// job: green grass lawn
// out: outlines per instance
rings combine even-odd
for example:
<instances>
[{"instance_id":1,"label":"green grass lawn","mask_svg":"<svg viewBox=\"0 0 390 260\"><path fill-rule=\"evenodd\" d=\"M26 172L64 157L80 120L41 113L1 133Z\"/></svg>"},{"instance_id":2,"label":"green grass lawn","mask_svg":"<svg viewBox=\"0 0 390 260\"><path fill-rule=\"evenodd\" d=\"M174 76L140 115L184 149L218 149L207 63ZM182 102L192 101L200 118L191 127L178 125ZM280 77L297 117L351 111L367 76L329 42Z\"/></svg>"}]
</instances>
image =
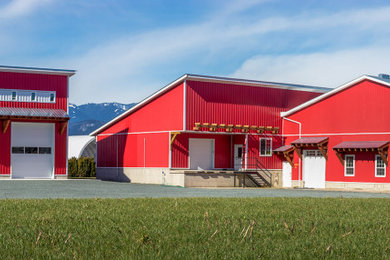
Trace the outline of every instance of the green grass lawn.
<instances>
[{"instance_id":1,"label":"green grass lawn","mask_svg":"<svg viewBox=\"0 0 390 260\"><path fill-rule=\"evenodd\" d=\"M234 199L198 198L182 199L114 199L32 200L0 200L0 259L13 258L35 259L40 258L124 258L128 259L141 258L153 259L160 258L171 258L178 259L197 258L222 259L293 258L308 259L312 258L363 259L390 259L390 199L352 199L272 198Z\"/></svg>"}]
</instances>

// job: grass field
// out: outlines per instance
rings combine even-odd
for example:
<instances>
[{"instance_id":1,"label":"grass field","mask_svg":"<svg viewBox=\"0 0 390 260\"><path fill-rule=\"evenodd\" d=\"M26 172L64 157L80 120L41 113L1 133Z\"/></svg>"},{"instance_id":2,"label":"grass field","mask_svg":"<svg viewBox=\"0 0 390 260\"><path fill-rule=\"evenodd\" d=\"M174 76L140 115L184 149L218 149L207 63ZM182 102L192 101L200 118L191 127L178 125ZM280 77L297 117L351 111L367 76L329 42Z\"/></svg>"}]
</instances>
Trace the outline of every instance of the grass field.
<instances>
[{"instance_id":1,"label":"grass field","mask_svg":"<svg viewBox=\"0 0 390 260\"><path fill-rule=\"evenodd\" d=\"M4 200L0 201L0 259L13 258L107 258L144 258L148 259L167 258L181 259L196 258L224 259L243 258L249 259L268 258L293 258L308 259L312 258L363 259L390 259L390 199L345 199L281 198L225 199L198 198L186 199L136 199Z\"/></svg>"}]
</instances>

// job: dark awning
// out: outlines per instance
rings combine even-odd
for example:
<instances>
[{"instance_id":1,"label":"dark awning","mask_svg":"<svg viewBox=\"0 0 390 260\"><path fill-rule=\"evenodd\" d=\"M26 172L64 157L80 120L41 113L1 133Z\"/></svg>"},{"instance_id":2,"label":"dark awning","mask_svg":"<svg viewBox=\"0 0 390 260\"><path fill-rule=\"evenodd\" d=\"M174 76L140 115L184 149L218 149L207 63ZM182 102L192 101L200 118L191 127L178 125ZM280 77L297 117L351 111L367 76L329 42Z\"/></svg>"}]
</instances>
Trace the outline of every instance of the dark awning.
<instances>
[{"instance_id":1,"label":"dark awning","mask_svg":"<svg viewBox=\"0 0 390 260\"><path fill-rule=\"evenodd\" d=\"M277 153L281 152L280 153L289 151L294 149L294 147L290 145L286 145L282 146L278 148L273 150L273 151Z\"/></svg>"},{"instance_id":2,"label":"dark awning","mask_svg":"<svg viewBox=\"0 0 390 260\"><path fill-rule=\"evenodd\" d=\"M9 119L54 119L62 121L65 121L69 120L69 116L64 110L60 109L49 109L27 108L21 108L5 107L1 107L0 110L0 120Z\"/></svg>"},{"instance_id":3,"label":"dark awning","mask_svg":"<svg viewBox=\"0 0 390 260\"><path fill-rule=\"evenodd\" d=\"M290 143L293 145L309 145L307 144L314 145L312 144L316 145L328 141L329 137L302 137Z\"/></svg>"},{"instance_id":4,"label":"dark awning","mask_svg":"<svg viewBox=\"0 0 390 260\"><path fill-rule=\"evenodd\" d=\"M334 150L345 149L351 149L355 150L366 149L380 149L385 147L389 145L389 142L387 141L345 141L333 147Z\"/></svg>"}]
</instances>

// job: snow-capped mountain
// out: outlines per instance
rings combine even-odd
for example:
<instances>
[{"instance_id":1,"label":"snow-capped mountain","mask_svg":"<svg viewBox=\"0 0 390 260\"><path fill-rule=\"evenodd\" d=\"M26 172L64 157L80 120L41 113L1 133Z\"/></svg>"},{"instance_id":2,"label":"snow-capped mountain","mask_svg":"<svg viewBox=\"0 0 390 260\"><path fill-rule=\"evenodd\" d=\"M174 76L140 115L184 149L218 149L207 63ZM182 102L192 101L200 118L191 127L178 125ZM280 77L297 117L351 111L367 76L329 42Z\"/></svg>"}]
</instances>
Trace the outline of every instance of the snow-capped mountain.
<instances>
[{"instance_id":1,"label":"snow-capped mountain","mask_svg":"<svg viewBox=\"0 0 390 260\"><path fill-rule=\"evenodd\" d=\"M113 102L111 103L90 103L81 105L69 104L69 113L70 117L69 126L69 135L87 135L104 124L109 121L131 108L136 103L128 104L122 104Z\"/></svg>"}]
</instances>

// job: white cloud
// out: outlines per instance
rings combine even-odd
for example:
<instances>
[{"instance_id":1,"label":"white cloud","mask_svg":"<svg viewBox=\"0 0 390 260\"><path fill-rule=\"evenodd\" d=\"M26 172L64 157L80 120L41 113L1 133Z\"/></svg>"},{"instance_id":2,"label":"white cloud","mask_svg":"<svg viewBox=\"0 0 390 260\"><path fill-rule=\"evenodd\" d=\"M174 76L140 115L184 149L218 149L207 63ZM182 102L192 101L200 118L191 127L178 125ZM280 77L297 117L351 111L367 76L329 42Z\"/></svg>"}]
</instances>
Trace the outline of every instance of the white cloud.
<instances>
[{"instance_id":1,"label":"white cloud","mask_svg":"<svg viewBox=\"0 0 390 260\"><path fill-rule=\"evenodd\" d=\"M131 102L138 101L163 85L155 76L156 71L184 64L186 72L192 68L191 63L196 63L213 53L220 55L248 47L248 42L258 43L258 53L264 52L264 47L273 48L279 42L269 42L267 37L271 33L278 34L281 42L285 41L285 33L295 32L305 34L300 44L314 44L324 40L311 37L311 30L321 30L321 36L330 44L343 40L325 36L341 29L358 37L361 32L376 34L376 41L387 40L385 35L390 33L389 25L390 16L383 14L390 13L390 5L375 9L351 10L331 14L325 13L314 15L303 14L290 17L243 17L242 12L264 2L248 0L240 8L236 8L234 2L203 23L179 26L147 32L139 35L133 35L105 42L81 56L71 58L66 61L58 61L59 65L77 69L79 74L73 79L71 96L72 102L79 103L91 98L91 92L95 101L116 100L122 102ZM390 66L386 59L381 59L383 52L390 53L388 48L377 49L376 45L366 49L344 50L311 53L302 55L257 55L248 59L232 76L265 80L334 86L364 73L377 74ZM297 46L291 46L292 50Z\"/></svg>"},{"instance_id":2,"label":"white cloud","mask_svg":"<svg viewBox=\"0 0 390 260\"><path fill-rule=\"evenodd\" d=\"M11 0L10 2L1 8L0 9L0 18L12 18L24 15L26 15L36 10L40 7L52 2L54 2L54 0Z\"/></svg>"},{"instance_id":3,"label":"white cloud","mask_svg":"<svg viewBox=\"0 0 390 260\"><path fill-rule=\"evenodd\" d=\"M242 78L256 79L261 80L282 82L297 83L327 87L336 87L344 83L354 79L364 74L375 75L382 73L390 73L390 47L381 47L374 46L367 48L355 49L321 53L315 53L299 55L257 56L249 59L236 71L231 76Z\"/></svg>"}]
</instances>

